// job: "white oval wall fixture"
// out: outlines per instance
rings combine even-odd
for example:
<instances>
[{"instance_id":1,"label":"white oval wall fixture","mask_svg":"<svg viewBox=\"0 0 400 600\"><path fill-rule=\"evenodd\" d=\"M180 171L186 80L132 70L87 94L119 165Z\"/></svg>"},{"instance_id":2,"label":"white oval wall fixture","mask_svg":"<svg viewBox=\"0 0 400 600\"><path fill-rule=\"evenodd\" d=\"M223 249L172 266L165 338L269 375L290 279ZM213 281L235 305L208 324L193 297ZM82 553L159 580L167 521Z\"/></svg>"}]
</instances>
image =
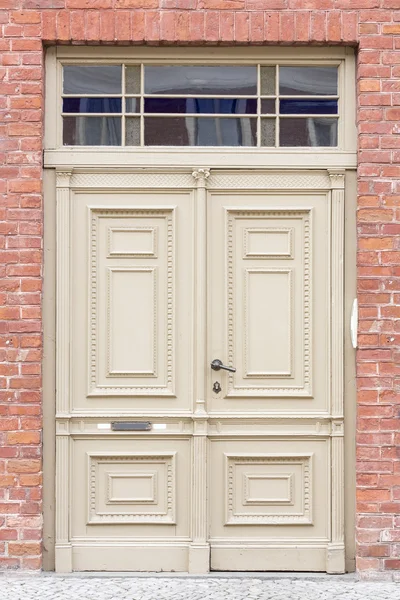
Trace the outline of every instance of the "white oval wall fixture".
<instances>
[{"instance_id":1,"label":"white oval wall fixture","mask_svg":"<svg viewBox=\"0 0 400 600\"><path fill-rule=\"evenodd\" d=\"M357 299L354 299L352 306L351 316L350 321L350 330L352 346L354 349L357 348L357 343L358 321L358 303Z\"/></svg>"}]
</instances>

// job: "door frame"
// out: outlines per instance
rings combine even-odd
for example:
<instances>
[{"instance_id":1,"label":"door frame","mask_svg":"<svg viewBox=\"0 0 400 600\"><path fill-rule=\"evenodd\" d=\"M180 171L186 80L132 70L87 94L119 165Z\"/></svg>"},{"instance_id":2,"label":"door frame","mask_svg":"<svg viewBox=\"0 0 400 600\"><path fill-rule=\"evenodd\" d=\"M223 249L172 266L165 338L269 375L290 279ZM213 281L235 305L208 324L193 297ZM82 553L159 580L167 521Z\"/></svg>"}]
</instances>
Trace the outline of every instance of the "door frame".
<instances>
[{"instance_id":1,"label":"door frame","mask_svg":"<svg viewBox=\"0 0 400 600\"><path fill-rule=\"evenodd\" d=\"M43 312L44 316L43 401L44 429L44 556L43 565L45 570L53 570L55 562L54 556L55 534L55 482L56 476L55 453L55 363L56 311L55 302L56 258L55 246L56 218L55 210L56 200L56 174L54 170L45 170L44 177L45 217L45 264ZM349 326L351 308L355 293L355 247L356 243L355 228L356 180L354 171L347 171L345 176L344 229L345 254L344 261L344 309L343 330L338 332L338 339L344 338L344 372L345 422L344 452L345 478L344 483L346 571L353 571L355 562L354 532L355 520L354 506L355 502L355 425L356 405L355 382L355 352L351 345ZM336 200L343 202L343 173L333 169L330 174L332 194L336 194ZM69 194L68 188L63 187L70 176L66 171L58 171L58 194ZM202 423L200 418L196 426L199 434L197 438L199 445L203 440ZM204 176L197 179L197 191L204 190ZM340 501L336 510L340 510Z\"/></svg>"},{"instance_id":2,"label":"door frame","mask_svg":"<svg viewBox=\"0 0 400 600\"><path fill-rule=\"evenodd\" d=\"M356 385L355 352L351 343L349 326L353 301L356 296L356 193L357 135L355 123L355 62L354 49L343 47L305 47L189 48L176 48L57 46L46 49L45 139L43 184L44 194L44 256L43 313L44 350L43 363L43 406L44 534L43 568L52 571L55 564L55 441L55 389L56 369L55 352L56 322L56 172L69 173L73 168L90 173L98 172L129 173L138 168L178 169L184 167L197 171L211 164L216 168L230 169L234 168L259 169L278 172L311 170L331 170L333 176L335 170L345 174L344 229L344 295L343 330L337 333L344 339L344 414L345 420L344 445L345 535L346 571L355 570L355 453ZM58 145L60 102L60 62L120 62L125 60L190 63L217 63L250 64L256 61L281 61L291 64L313 63L318 64L342 63L341 91L342 123L342 147L329 149L287 149L279 148L233 149L153 148L149 152L142 148L63 148ZM197 188L198 194L202 185L200 177ZM201 438L201 419L197 424Z\"/></svg>"}]
</instances>

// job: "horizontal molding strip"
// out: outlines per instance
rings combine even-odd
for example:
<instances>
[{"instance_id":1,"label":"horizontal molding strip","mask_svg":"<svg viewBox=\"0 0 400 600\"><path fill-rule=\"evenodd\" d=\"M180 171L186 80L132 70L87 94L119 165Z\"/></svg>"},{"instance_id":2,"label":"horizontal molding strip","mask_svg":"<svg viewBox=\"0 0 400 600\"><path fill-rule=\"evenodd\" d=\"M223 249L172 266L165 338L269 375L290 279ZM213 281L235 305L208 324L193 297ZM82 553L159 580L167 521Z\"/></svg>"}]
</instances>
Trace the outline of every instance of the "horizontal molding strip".
<instances>
[{"instance_id":1,"label":"horizontal molding strip","mask_svg":"<svg viewBox=\"0 0 400 600\"><path fill-rule=\"evenodd\" d=\"M249 168L272 168L286 170L301 169L320 168L357 169L357 156L355 152L333 151L319 148L312 151L304 147L295 151L286 151L274 148L270 150L240 148L236 149L226 148L207 149L189 148L180 149L168 148L150 148L146 150L130 150L118 148L100 147L95 147L84 149L73 149L45 150L44 155L44 168L56 168L69 169L76 167L80 169L87 168L122 167L162 167L193 168L197 165L203 166L211 165L223 168L243 168L244 163Z\"/></svg>"}]
</instances>

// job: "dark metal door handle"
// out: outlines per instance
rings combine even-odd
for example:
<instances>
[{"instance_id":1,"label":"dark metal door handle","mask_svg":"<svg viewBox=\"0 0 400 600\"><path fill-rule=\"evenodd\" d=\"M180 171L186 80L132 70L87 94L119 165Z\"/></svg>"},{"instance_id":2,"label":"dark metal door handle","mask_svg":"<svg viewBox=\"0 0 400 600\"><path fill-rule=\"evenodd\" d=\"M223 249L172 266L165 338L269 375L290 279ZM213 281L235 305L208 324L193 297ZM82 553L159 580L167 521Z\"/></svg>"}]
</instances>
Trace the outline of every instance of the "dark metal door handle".
<instances>
[{"instance_id":1,"label":"dark metal door handle","mask_svg":"<svg viewBox=\"0 0 400 600\"><path fill-rule=\"evenodd\" d=\"M236 368L232 367L225 366L222 362L222 361L218 359L214 359L211 363L211 368L216 371L218 371L222 369L231 372L236 372Z\"/></svg>"}]
</instances>

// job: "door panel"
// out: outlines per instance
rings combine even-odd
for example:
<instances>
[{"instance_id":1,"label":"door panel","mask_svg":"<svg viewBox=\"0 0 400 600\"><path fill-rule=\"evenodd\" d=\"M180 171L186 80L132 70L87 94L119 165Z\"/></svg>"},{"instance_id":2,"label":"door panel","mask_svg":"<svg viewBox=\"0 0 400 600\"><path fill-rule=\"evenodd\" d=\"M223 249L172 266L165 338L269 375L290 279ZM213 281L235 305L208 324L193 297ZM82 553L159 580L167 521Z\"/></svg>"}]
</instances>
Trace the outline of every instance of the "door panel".
<instances>
[{"instance_id":1,"label":"door panel","mask_svg":"<svg viewBox=\"0 0 400 600\"><path fill-rule=\"evenodd\" d=\"M72 510L74 517L72 524L72 537L82 539L86 537L99 539L113 537L133 539L138 538L149 539L162 537L171 541L189 538L190 476L190 444L188 440L152 439L134 439L126 433L124 440L111 434L103 439L76 439L73 445L73 468L75 476L72 485Z\"/></svg>"},{"instance_id":2,"label":"door panel","mask_svg":"<svg viewBox=\"0 0 400 600\"><path fill-rule=\"evenodd\" d=\"M210 321L210 358L221 358L226 364L236 366L236 374L210 373L212 381L219 380L222 390L210 399L210 412L239 411L263 413L278 412L329 412L329 406L329 243L329 203L325 194L263 193L257 192L209 193L210 265Z\"/></svg>"},{"instance_id":3,"label":"door panel","mask_svg":"<svg viewBox=\"0 0 400 600\"><path fill-rule=\"evenodd\" d=\"M193 220L193 191L143 190L137 191L76 191L71 197L71 395L70 456L71 466L69 535L72 548L70 561L73 570L187 570L187 554L190 537L191 497L191 428L183 421L191 414L193 358L193 270L193 237L187 224ZM139 426L139 430L113 431L113 422L126 427Z\"/></svg>"},{"instance_id":4,"label":"door panel","mask_svg":"<svg viewBox=\"0 0 400 600\"><path fill-rule=\"evenodd\" d=\"M331 446L329 417L331 412L331 193L321 190L275 190L262 187L254 174L254 189L249 175L247 188L240 189L246 178L238 176L235 188L235 175L220 177L233 188L225 191L215 172L208 194L209 263L209 361L219 358L224 364L235 368L236 372L208 370L208 413L210 417L210 520L211 569L220 570L324 570L328 568L331 537Z\"/></svg>"},{"instance_id":5,"label":"door panel","mask_svg":"<svg viewBox=\"0 0 400 600\"><path fill-rule=\"evenodd\" d=\"M270 554L267 563L263 551L257 556L252 553L252 567L246 566L248 570L273 570L281 567L283 557L288 549L299 548L306 554L308 549L319 550L318 564L322 563L325 570L326 545L329 540L329 520L330 510L329 487L329 442L325 439L296 439L296 430L290 437L270 440L260 439L213 440L211 444L211 488L213 492L213 507L211 511L211 568L226 570L241 570L243 566L242 558L256 546L266 550L275 548L275 554ZM302 558L302 564L310 571L316 570L314 559ZM291 562L287 569L299 568L297 562Z\"/></svg>"},{"instance_id":6,"label":"door panel","mask_svg":"<svg viewBox=\"0 0 400 600\"><path fill-rule=\"evenodd\" d=\"M73 356L73 411L124 411L161 409L170 412L191 408L191 383L190 376L192 349L190 311L183 308L190 306L192 293L190 268L192 252L190 232L182 224L191 220L192 204L190 192L174 194L137 192L128 194L75 194L73 225L75 243L73 247L73 330L76 341ZM87 338L81 334L88 330Z\"/></svg>"}]
</instances>

